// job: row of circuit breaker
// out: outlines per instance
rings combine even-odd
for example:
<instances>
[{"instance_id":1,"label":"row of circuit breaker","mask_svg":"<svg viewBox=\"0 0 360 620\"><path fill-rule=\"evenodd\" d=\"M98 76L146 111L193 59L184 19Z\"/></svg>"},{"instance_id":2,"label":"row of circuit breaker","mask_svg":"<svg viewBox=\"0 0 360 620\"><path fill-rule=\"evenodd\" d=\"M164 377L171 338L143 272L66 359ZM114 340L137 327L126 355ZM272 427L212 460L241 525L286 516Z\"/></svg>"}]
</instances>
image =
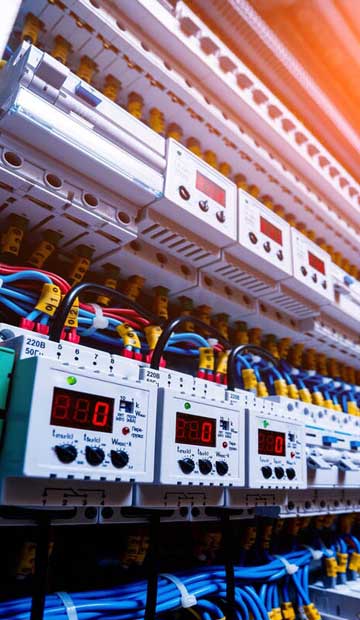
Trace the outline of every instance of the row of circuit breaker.
<instances>
[{"instance_id":1,"label":"row of circuit breaker","mask_svg":"<svg viewBox=\"0 0 360 620\"><path fill-rule=\"evenodd\" d=\"M59 249L71 254L81 242L90 248L95 266L117 261L122 247L138 237L159 250L230 285L282 310L290 317L301 319L316 316L320 310L355 332L359 329L360 283L346 271L334 264L326 251L219 172L173 139L165 139L76 76L51 56L24 43L0 73L1 138L0 188L4 217L14 212L24 218L37 235L48 228L60 233ZM80 190L79 176L90 178L87 188ZM71 170L53 158L58 151Z\"/></svg>"},{"instance_id":2,"label":"row of circuit breaker","mask_svg":"<svg viewBox=\"0 0 360 620\"><path fill-rule=\"evenodd\" d=\"M119 499L111 499L111 489L135 487L138 504L158 502L149 498L155 489L161 488L161 498L168 493L179 493L180 486L202 495L204 504L212 504L212 491L259 489L265 494L270 491L315 488L358 488L360 481L360 423L357 417L294 400L276 397L262 399L247 391L231 390L188 375L162 369L157 371L125 358L79 345L51 342L41 336L33 338L31 333L3 324L0 330L12 331L15 337L2 341L1 357L4 376L11 375L7 401L1 459L2 499L3 504L45 504L50 493L76 484L99 493L102 488L102 501L118 504ZM99 503L99 497L88 502Z\"/></svg>"}]
</instances>

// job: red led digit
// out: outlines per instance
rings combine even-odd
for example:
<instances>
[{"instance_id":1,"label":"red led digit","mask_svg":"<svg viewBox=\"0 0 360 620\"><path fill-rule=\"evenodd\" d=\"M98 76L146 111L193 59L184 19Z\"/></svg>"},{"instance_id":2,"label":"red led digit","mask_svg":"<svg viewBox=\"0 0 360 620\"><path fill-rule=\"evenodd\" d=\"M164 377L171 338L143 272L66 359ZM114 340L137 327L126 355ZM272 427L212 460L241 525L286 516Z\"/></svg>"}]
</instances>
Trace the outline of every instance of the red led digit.
<instances>
[{"instance_id":1,"label":"red led digit","mask_svg":"<svg viewBox=\"0 0 360 620\"><path fill-rule=\"evenodd\" d=\"M269 433L266 438L266 451L270 454L272 454L274 451L274 437L272 433Z\"/></svg>"},{"instance_id":2,"label":"red led digit","mask_svg":"<svg viewBox=\"0 0 360 620\"><path fill-rule=\"evenodd\" d=\"M81 398L77 398L75 402L75 406L73 414L73 420L81 424L85 424L88 422L88 418L90 406L90 403L88 399Z\"/></svg>"},{"instance_id":3,"label":"red led digit","mask_svg":"<svg viewBox=\"0 0 360 620\"><path fill-rule=\"evenodd\" d=\"M111 433L113 428L114 398L110 398L93 394L55 387L53 391L53 399L51 409L51 413L50 424L71 428L101 432Z\"/></svg>"},{"instance_id":4,"label":"red led digit","mask_svg":"<svg viewBox=\"0 0 360 620\"><path fill-rule=\"evenodd\" d=\"M199 422L197 421L190 421L189 426L189 428L188 437L190 441L198 441L199 437Z\"/></svg>"},{"instance_id":5,"label":"red led digit","mask_svg":"<svg viewBox=\"0 0 360 620\"><path fill-rule=\"evenodd\" d=\"M199 446L216 447L216 419L209 418L192 414L178 412L176 413L175 436L175 442L190 445Z\"/></svg>"},{"instance_id":6,"label":"red led digit","mask_svg":"<svg viewBox=\"0 0 360 620\"><path fill-rule=\"evenodd\" d=\"M260 228L261 232L280 245L282 245L282 231L275 226L267 220L261 216L260 219Z\"/></svg>"},{"instance_id":7,"label":"red led digit","mask_svg":"<svg viewBox=\"0 0 360 620\"><path fill-rule=\"evenodd\" d=\"M69 409L71 400L69 395L58 393L55 397L53 404L52 413L54 419L59 420L63 420L68 418Z\"/></svg>"},{"instance_id":8,"label":"red led digit","mask_svg":"<svg viewBox=\"0 0 360 620\"><path fill-rule=\"evenodd\" d=\"M196 179L196 188L215 201L222 206L226 208L226 193L224 189L198 171L197 170Z\"/></svg>"},{"instance_id":9,"label":"red led digit","mask_svg":"<svg viewBox=\"0 0 360 620\"><path fill-rule=\"evenodd\" d=\"M285 433L278 432L262 429L258 429L258 453L265 455L281 456L285 456L286 451L285 444Z\"/></svg>"},{"instance_id":10,"label":"red led digit","mask_svg":"<svg viewBox=\"0 0 360 620\"><path fill-rule=\"evenodd\" d=\"M325 275L325 263L319 258L317 256L313 254L309 251L308 254L309 265L322 274Z\"/></svg>"},{"instance_id":11,"label":"red led digit","mask_svg":"<svg viewBox=\"0 0 360 620\"><path fill-rule=\"evenodd\" d=\"M176 426L176 441L180 441L185 439L186 437L185 431L186 427L186 423L184 419L182 417L178 417L177 419Z\"/></svg>"},{"instance_id":12,"label":"red led digit","mask_svg":"<svg viewBox=\"0 0 360 620\"><path fill-rule=\"evenodd\" d=\"M212 426L209 422L204 422L202 425L201 436L201 440L205 443L209 443L211 442L212 432Z\"/></svg>"},{"instance_id":13,"label":"red led digit","mask_svg":"<svg viewBox=\"0 0 360 620\"><path fill-rule=\"evenodd\" d=\"M101 401L97 401L95 407L92 420L93 425L99 427L103 427L107 425L108 417L110 409L109 404L105 402Z\"/></svg>"},{"instance_id":14,"label":"red led digit","mask_svg":"<svg viewBox=\"0 0 360 620\"><path fill-rule=\"evenodd\" d=\"M282 455L283 455L284 441L283 435L277 435L275 439L275 443L274 450L275 454Z\"/></svg>"}]
</instances>

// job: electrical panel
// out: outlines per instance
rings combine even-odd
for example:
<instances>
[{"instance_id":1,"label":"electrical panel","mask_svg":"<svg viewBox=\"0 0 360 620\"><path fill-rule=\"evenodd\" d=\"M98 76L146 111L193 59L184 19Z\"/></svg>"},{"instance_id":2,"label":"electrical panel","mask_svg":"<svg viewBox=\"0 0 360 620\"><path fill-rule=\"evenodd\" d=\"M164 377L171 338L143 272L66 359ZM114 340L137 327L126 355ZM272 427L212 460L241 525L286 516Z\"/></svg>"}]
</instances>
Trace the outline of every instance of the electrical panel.
<instances>
[{"instance_id":1,"label":"electrical panel","mask_svg":"<svg viewBox=\"0 0 360 620\"><path fill-rule=\"evenodd\" d=\"M236 185L180 144L170 138L167 143L167 158L165 178L164 198L155 204L154 208L176 222L184 226L213 243L220 248L227 246L237 240L237 208Z\"/></svg>"},{"instance_id":2,"label":"electrical panel","mask_svg":"<svg viewBox=\"0 0 360 620\"><path fill-rule=\"evenodd\" d=\"M292 263L290 229L288 223L262 204L252 196L240 189L238 195L239 223L239 244L231 250L233 254L248 261L253 267L266 274L276 281L281 280L292 274Z\"/></svg>"},{"instance_id":3,"label":"electrical panel","mask_svg":"<svg viewBox=\"0 0 360 620\"><path fill-rule=\"evenodd\" d=\"M303 294L313 298L316 303L320 305L325 305L334 301L334 287L331 272L331 261L330 257L327 253L297 230L292 228L291 232L293 259L293 275L294 279L287 282L288 287L295 289Z\"/></svg>"},{"instance_id":4,"label":"electrical panel","mask_svg":"<svg viewBox=\"0 0 360 620\"><path fill-rule=\"evenodd\" d=\"M152 482L154 474L154 436L150 430L155 424L156 392L150 385L126 381L120 381L114 377L89 372L70 365L66 366L45 358L36 357L18 361L13 379L2 457L2 477L17 476L90 480L102 480L124 482L137 481Z\"/></svg>"},{"instance_id":5,"label":"electrical panel","mask_svg":"<svg viewBox=\"0 0 360 620\"><path fill-rule=\"evenodd\" d=\"M196 398L187 399L186 395L162 388L159 393L157 442L161 446L156 467L156 481L165 484L180 484L228 486L243 486L245 481L244 424L244 414L225 402Z\"/></svg>"},{"instance_id":6,"label":"electrical panel","mask_svg":"<svg viewBox=\"0 0 360 620\"><path fill-rule=\"evenodd\" d=\"M251 488L307 488L305 451L305 430L303 425L295 420L290 420L279 407L267 407L265 403L258 402L256 407L247 411L246 423L247 431L246 435L247 457L247 486Z\"/></svg>"}]
</instances>

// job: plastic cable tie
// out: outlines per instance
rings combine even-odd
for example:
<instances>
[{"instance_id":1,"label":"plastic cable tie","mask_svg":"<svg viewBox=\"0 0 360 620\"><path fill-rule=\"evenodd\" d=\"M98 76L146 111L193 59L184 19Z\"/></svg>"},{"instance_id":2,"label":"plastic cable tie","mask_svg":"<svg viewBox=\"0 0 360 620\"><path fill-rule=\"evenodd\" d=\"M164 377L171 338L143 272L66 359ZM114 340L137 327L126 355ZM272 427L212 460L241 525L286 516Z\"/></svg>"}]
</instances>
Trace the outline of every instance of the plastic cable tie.
<instances>
[{"instance_id":1,"label":"plastic cable tie","mask_svg":"<svg viewBox=\"0 0 360 620\"><path fill-rule=\"evenodd\" d=\"M68 593L64 592L56 592L57 595L61 600L64 606L67 615L67 619L70 620L79 620L79 619L75 605L71 597Z\"/></svg>"},{"instance_id":2,"label":"plastic cable tie","mask_svg":"<svg viewBox=\"0 0 360 620\"><path fill-rule=\"evenodd\" d=\"M308 545L304 545L305 548L308 549L312 556L313 560L318 560L322 558L324 554L324 552L323 551L319 549L315 549Z\"/></svg>"},{"instance_id":3,"label":"plastic cable tie","mask_svg":"<svg viewBox=\"0 0 360 620\"><path fill-rule=\"evenodd\" d=\"M92 303L91 305L94 309L95 315L93 320L92 327L96 329L107 329L107 328L109 324L109 320L108 318L104 316L102 307L96 303Z\"/></svg>"},{"instance_id":4,"label":"plastic cable tie","mask_svg":"<svg viewBox=\"0 0 360 620\"><path fill-rule=\"evenodd\" d=\"M109 324L109 319L103 315L103 311L102 307L95 303L91 303L91 305L94 310L94 317L91 325L89 328L82 330L81 336L89 336L93 334L97 329L106 329Z\"/></svg>"},{"instance_id":5,"label":"plastic cable tie","mask_svg":"<svg viewBox=\"0 0 360 620\"><path fill-rule=\"evenodd\" d=\"M287 561L286 558L280 555L275 555L275 557L281 561L285 567L286 571L288 575L292 575L296 573L299 569L298 565L294 563L293 564Z\"/></svg>"},{"instance_id":6,"label":"plastic cable tie","mask_svg":"<svg viewBox=\"0 0 360 620\"><path fill-rule=\"evenodd\" d=\"M181 580L174 575L166 573L161 573L159 576L169 580L174 583L174 584L178 589L180 593L181 597L181 604L183 608L188 608L197 605L197 600L195 595L189 593L186 587Z\"/></svg>"}]
</instances>

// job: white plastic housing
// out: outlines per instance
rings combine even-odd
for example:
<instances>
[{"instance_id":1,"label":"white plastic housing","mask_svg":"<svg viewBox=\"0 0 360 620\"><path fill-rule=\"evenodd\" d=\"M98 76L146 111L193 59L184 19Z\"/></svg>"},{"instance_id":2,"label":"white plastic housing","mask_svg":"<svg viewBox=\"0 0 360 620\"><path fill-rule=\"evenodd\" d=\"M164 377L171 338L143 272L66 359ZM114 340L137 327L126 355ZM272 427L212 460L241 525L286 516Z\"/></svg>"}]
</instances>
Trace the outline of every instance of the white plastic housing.
<instances>
[{"instance_id":1,"label":"white plastic housing","mask_svg":"<svg viewBox=\"0 0 360 620\"><path fill-rule=\"evenodd\" d=\"M306 488L307 484L306 477L306 468L304 426L300 421L290 419L281 405L257 398L256 406L247 410L246 421L247 486L251 488L273 488L277 489Z\"/></svg>"},{"instance_id":2,"label":"white plastic housing","mask_svg":"<svg viewBox=\"0 0 360 620\"><path fill-rule=\"evenodd\" d=\"M266 274L276 281L284 279L292 274L291 242L289 224L245 191L238 190L238 244L231 248L230 253L248 262L253 267Z\"/></svg>"},{"instance_id":3,"label":"white plastic housing","mask_svg":"<svg viewBox=\"0 0 360 620\"><path fill-rule=\"evenodd\" d=\"M167 143L167 159L164 194L164 198L152 205L154 209L165 215L175 223L182 225L221 248L231 245L237 239L237 210L236 185L229 180L190 151L173 139L169 139Z\"/></svg>"},{"instance_id":4,"label":"white plastic housing","mask_svg":"<svg viewBox=\"0 0 360 620\"><path fill-rule=\"evenodd\" d=\"M321 305L325 305L334 301L334 293L333 284L331 276L331 259L329 255L317 245L293 227L291 233L293 260L293 278L286 283L289 287L302 294L311 302Z\"/></svg>"},{"instance_id":5,"label":"white plastic housing","mask_svg":"<svg viewBox=\"0 0 360 620\"><path fill-rule=\"evenodd\" d=\"M7 416L7 423L1 460L2 479L10 476L114 481L120 482L133 481L152 482L154 467L154 433L156 410L156 389L152 385L134 381L121 380L105 374L82 370L74 366L66 366L45 358L37 357L18 361L16 366ZM66 426L51 421L52 403L55 396L54 388L65 390L67 395L77 391L74 398L96 397L113 399L113 420L106 433L92 424L86 428L66 422ZM76 450L76 457L69 463L60 458L57 448L71 445ZM129 461L123 466L115 466L111 451L121 451L127 455ZM89 458L88 449L95 448L103 450L103 461L96 464ZM67 412L65 418L69 413L71 422L76 414Z\"/></svg>"},{"instance_id":6,"label":"white plastic housing","mask_svg":"<svg viewBox=\"0 0 360 620\"><path fill-rule=\"evenodd\" d=\"M156 479L160 484L173 484L215 486L243 486L245 481L244 462L244 414L230 403L194 397L188 398L183 394L168 389L160 388L158 398L158 413ZM214 436L214 442L198 445L176 441L176 423L177 415L185 415L191 424L190 417L195 416L212 420L215 425ZM181 467L181 462L185 459L191 460L194 465L192 472L185 473ZM200 460L205 460L211 463L211 470L207 474L201 473ZM218 462L226 464L227 472L222 475L218 473Z\"/></svg>"}]
</instances>

